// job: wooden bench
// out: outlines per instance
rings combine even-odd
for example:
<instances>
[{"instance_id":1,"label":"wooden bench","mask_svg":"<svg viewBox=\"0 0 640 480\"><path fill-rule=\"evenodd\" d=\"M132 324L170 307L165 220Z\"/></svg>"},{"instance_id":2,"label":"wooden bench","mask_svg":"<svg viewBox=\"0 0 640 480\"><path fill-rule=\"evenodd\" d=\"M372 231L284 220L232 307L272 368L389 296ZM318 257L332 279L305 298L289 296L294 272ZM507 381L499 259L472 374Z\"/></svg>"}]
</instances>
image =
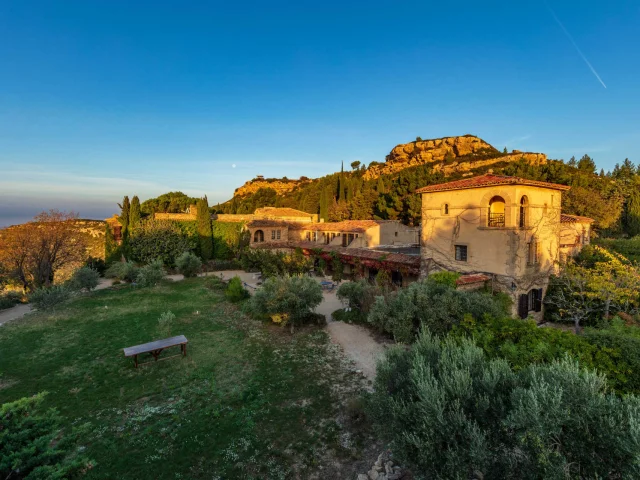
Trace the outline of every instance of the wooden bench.
<instances>
[{"instance_id":1,"label":"wooden bench","mask_svg":"<svg viewBox=\"0 0 640 480\"><path fill-rule=\"evenodd\" d=\"M156 362L160 354L164 349L180 345L182 356L186 356L186 345L188 341L184 335L181 335L165 339L125 348L123 349L125 357L134 357L135 367L138 367L138 354L150 353L154 358ZM170 357L166 357L165 359L172 358Z\"/></svg>"}]
</instances>

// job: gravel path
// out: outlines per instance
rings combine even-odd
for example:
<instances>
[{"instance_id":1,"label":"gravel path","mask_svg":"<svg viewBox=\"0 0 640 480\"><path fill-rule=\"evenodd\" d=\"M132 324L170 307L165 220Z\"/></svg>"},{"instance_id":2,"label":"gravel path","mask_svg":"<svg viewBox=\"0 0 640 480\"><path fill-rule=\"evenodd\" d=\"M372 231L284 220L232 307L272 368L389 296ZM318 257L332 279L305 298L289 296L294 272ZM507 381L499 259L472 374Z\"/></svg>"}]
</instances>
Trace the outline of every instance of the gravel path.
<instances>
[{"instance_id":1,"label":"gravel path","mask_svg":"<svg viewBox=\"0 0 640 480\"><path fill-rule=\"evenodd\" d=\"M335 311L345 306L341 302L336 295L336 289L332 292L324 292L321 304L316 308L316 312L324 314L327 320L327 330L333 342L341 346L346 356L353 361L357 369L362 371L363 375L368 379L373 381L376 373L376 364L378 360L384 352L384 347L380 343L376 342L367 329L361 326L347 323L340 321L333 321L331 314Z\"/></svg>"}]
</instances>

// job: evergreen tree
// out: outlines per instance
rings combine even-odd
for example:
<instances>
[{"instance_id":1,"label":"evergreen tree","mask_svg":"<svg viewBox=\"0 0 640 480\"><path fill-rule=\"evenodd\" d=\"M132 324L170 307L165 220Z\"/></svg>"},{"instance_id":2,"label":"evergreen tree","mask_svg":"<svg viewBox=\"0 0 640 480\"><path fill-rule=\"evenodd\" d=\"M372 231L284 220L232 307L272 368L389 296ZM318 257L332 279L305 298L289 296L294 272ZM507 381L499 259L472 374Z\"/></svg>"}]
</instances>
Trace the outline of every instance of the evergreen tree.
<instances>
[{"instance_id":1,"label":"evergreen tree","mask_svg":"<svg viewBox=\"0 0 640 480\"><path fill-rule=\"evenodd\" d=\"M128 196L124 196L122 204L119 204L121 210L121 214L118 219L122 227L122 235L123 243L125 243L128 236L128 232L130 220L130 201Z\"/></svg>"},{"instance_id":2,"label":"evergreen tree","mask_svg":"<svg viewBox=\"0 0 640 480\"><path fill-rule=\"evenodd\" d=\"M503 153L506 154L508 153L506 145L503 150Z\"/></svg>"},{"instance_id":3,"label":"evergreen tree","mask_svg":"<svg viewBox=\"0 0 640 480\"><path fill-rule=\"evenodd\" d=\"M376 190L379 194L384 194L386 190L384 182L381 176L378 179Z\"/></svg>"},{"instance_id":4,"label":"evergreen tree","mask_svg":"<svg viewBox=\"0 0 640 480\"><path fill-rule=\"evenodd\" d=\"M631 237L638 235L640 235L640 181L636 180L635 187L630 189L629 197L627 199L625 207L624 224L624 231Z\"/></svg>"},{"instance_id":5,"label":"evergreen tree","mask_svg":"<svg viewBox=\"0 0 640 480\"><path fill-rule=\"evenodd\" d=\"M199 239L201 256L205 261L210 260L213 256L213 236L211 220L208 205L207 197L206 196L198 201L197 206L197 227Z\"/></svg>"},{"instance_id":6,"label":"evergreen tree","mask_svg":"<svg viewBox=\"0 0 640 480\"><path fill-rule=\"evenodd\" d=\"M138 225L141 219L141 209L140 202L138 196L134 196L131 201L129 219L129 229L132 230Z\"/></svg>"},{"instance_id":7,"label":"evergreen tree","mask_svg":"<svg viewBox=\"0 0 640 480\"><path fill-rule=\"evenodd\" d=\"M326 222L328 219L328 213L329 201L328 199L329 195L329 191L325 188L326 189L321 192L320 203L320 219L324 219Z\"/></svg>"},{"instance_id":8,"label":"evergreen tree","mask_svg":"<svg viewBox=\"0 0 640 480\"><path fill-rule=\"evenodd\" d=\"M590 173L594 173L596 168L596 165L592 158L589 155L585 154L578 162L577 166L579 170Z\"/></svg>"}]
</instances>

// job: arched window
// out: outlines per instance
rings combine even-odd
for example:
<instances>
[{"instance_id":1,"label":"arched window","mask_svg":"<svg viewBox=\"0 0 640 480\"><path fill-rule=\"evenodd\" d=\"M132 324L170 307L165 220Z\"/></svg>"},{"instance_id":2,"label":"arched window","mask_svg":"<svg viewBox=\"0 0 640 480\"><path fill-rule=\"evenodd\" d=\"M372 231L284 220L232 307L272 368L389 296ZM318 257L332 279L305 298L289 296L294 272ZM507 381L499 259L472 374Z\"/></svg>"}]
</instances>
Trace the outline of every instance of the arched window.
<instances>
[{"instance_id":1,"label":"arched window","mask_svg":"<svg viewBox=\"0 0 640 480\"><path fill-rule=\"evenodd\" d=\"M449 204L444 203L442 211L443 211L443 215L449 215Z\"/></svg>"},{"instance_id":2,"label":"arched window","mask_svg":"<svg viewBox=\"0 0 640 480\"><path fill-rule=\"evenodd\" d=\"M522 195L524 196L521 197L520 204L519 227L522 228L526 227L528 219L528 200L527 196Z\"/></svg>"},{"instance_id":3,"label":"arched window","mask_svg":"<svg viewBox=\"0 0 640 480\"><path fill-rule=\"evenodd\" d=\"M261 230L256 230L254 234L254 243L257 243L264 242L264 232Z\"/></svg>"},{"instance_id":4,"label":"arched window","mask_svg":"<svg viewBox=\"0 0 640 480\"><path fill-rule=\"evenodd\" d=\"M495 196L490 199L489 205L488 226L491 227L505 227L505 202L503 198L499 196Z\"/></svg>"}]
</instances>

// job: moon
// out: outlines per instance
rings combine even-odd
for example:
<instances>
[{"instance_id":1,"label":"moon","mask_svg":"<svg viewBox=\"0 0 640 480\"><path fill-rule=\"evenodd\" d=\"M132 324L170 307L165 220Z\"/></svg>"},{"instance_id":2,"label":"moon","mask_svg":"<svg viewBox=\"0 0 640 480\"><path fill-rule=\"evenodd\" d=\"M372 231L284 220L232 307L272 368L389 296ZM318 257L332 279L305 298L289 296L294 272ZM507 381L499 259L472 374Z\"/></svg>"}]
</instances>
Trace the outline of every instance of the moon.
<instances>
[{"instance_id":1,"label":"moon","mask_svg":"<svg viewBox=\"0 0 640 480\"><path fill-rule=\"evenodd\" d=\"M234 164L236 163L232 164L232 168L236 169L234 168L236 168L236 164Z\"/></svg>"}]
</instances>

